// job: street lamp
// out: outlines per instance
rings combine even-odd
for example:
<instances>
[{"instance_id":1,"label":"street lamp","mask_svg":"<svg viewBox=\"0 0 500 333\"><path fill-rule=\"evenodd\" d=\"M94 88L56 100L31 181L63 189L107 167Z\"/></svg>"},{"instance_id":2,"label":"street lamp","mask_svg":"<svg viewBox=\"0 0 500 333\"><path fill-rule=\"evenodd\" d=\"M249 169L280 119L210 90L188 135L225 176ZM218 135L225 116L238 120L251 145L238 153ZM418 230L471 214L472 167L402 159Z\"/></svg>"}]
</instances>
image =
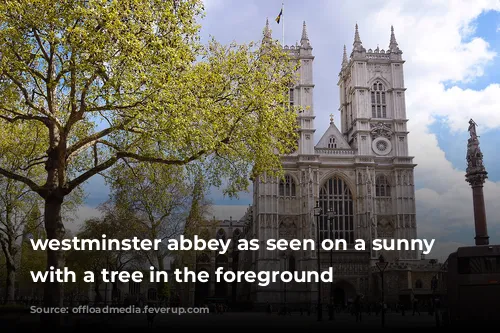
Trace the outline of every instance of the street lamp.
<instances>
[{"instance_id":1,"label":"street lamp","mask_svg":"<svg viewBox=\"0 0 500 333\"><path fill-rule=\"evenodd\" d=\"M383 328L385 325L385 302L384 281L384 272L388 264L385 260L383 256L384 255L379 255L379 260L376 264L376 265L380 272L381 277L382 295L382 303L381 324Z\"/></svg>"},{"instance_id":2,"label":"street lamp","mask_svg":"<svg viewBox=\"0 0 500 333\"><path fill-rule=\"evenodd\" d=\"M333 220L336 215L336 212L332 209L334 208L330 207L327 213L327 217L329 221L330 234L330 238L333 242L334 237L333 228ZM334 302L333 297L334 299L333 288L333 284L331 284L330 289L330 294L329 315L329 320L334 320ZM331 266L333 271L333 247L332 245L330 252L330 265Z\"/></svg>"},{"instance_id":3,"label":"street lamp","mask_svg":"<svg viewBox=\"0 0 500 333\"><path fill-rule=\"evenodd\" d=\"M287 301L286 297L287 293L287 285L285 281L284 284L284 315L288 314L287 313ZM284 262L284 269L286 272L287 268L287 254L285 253L283 254Z\"/></svg>"},{"instance_id":4,"label":"street lamp","mask_svg":"<svg viewBox=\"0 0 500 333\"><path fill-rule=\"evenodd\" d=\"M318 282L318 288L317 311L317 320L320 321L322 320L322 315L321 292L321 275L320 248L320 237L319 218L322 213L322 210L318 202L316 202L316 206L314 208L314 215L316 218L317 234L316 232L317 244L317 260Z\"/></svg>"}]
</instances>

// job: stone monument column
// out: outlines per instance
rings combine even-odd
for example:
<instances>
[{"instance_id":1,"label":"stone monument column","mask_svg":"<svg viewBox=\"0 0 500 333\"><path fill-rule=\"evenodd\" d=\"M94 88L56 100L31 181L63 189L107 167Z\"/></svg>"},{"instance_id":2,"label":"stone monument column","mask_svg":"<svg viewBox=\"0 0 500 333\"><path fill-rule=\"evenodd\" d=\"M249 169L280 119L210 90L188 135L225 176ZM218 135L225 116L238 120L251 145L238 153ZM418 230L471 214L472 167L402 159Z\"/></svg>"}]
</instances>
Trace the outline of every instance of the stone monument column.
<instances>
[{"instance_id":1,"label":"stone monument column","mask_svg":"<svg viewBox=\"0 0 500 333\"><path fill-rule=\"evenodd\" d=\"M475 227L475 245L489 245L489 238L487 230L486 212L484 199L483 186L487 177L487 173L483 163L483 155L480 149L478 137L476 131L477 124L470 118L469 127L470 138L468 139L467 160L468 165L466 171L466 181L471 185L473 196L473 203Z\"/></svg>"}]
</instances>

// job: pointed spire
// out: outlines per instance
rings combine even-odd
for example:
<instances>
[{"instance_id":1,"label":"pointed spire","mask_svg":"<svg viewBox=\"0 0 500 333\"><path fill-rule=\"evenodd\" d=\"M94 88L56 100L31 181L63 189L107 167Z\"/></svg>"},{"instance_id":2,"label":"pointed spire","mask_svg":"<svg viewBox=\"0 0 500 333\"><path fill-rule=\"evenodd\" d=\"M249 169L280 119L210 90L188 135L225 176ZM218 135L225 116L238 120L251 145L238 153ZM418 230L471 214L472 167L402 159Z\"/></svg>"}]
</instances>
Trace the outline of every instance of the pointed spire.
<instances>
[{"instance_id":1,"label":"pointed spire","mask_svg":"<svg viewBox=\"0 0 500 333\"><path fill-rule=\"evenodd\" d=\"M355 46L357 45L361 45L362 42L361 41L358 28L358 24L356 22L355 27L355 34L354 41L353 45Z\"/></svg>"},{"instance_id":2,"label":"pointed spire","mask_svg":"<svg viewBox=\"0 0 500 333\"><path fill-rule=\"evenodd\" d=\"M302 34L301 40L308 40L308 36L307 31L306 23L307 22L303 21L303 25Z\"/></svg>"},{"instance_id":3,"label":"pointed spire","mask_svg":"<svg viewBox=\"0 0 500 333\"><path fill-rule=\"evenodd\" d=\"M305 48L309 48L310 46L309 38L308 38L306 22L304 21L303 20L302 37L301 35L300 45Z\"/></svg>"},{"instance_id":4,"label":"pointed spire","mask_svg":"<svg viewBox=\"0 0 500 333\"><path fill-rule=\"evenodd\" d=\"M343 54L342 67L344 67L348 65L348 60L347 56L346 45L344 44Z\"/></svg>"},{"instance_id":5,"label":"pointed spire","mask_svg":"<svg viewBox=\"0 0 500 333\"><path fill-rule=\"evenodd\" d=\"M271 30L269 26L269 21L267 17L266 20L266 24L263 33L263 41L270 41L272 38L272 34Z\"/></svg>"},{"instance_id":6,"label":"pointed spire","mask_svg":"<svg viewBox=\"0 0 500 333\"><path fill-rule=\"evenodd\" d=\"M398 44L395 37L394 30L393 26L391 24L391 34L390 39L389 50L392 52L397 52L399 51Z\"/></svg>"},{"instance_id":7,"label":"pointed spire","mask_svg":"<svg viewBox=\"0 0 500 333\"><path fill-rule=\"evenodd\" d=\"M353 52L356 51L363 52L364 50L360 37L358 28L358 24L356 22L355 29L355 33L353 45Z\"/></svg>"}]
</instances>

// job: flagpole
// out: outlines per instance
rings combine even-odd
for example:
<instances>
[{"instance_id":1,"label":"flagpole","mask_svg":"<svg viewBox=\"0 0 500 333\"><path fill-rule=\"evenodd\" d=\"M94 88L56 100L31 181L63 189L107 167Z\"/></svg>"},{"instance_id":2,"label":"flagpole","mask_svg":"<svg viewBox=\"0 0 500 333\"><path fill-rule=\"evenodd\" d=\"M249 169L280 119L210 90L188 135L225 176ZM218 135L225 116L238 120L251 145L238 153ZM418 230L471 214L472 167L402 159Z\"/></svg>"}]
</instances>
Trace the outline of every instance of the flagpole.
<instances>
[{"instance_id":1,"label":"flagpole","mask_svg":"<svg viewBox=\"0 0 500 333\"><path fill-rule=\"evenodd\" d=\"M285 26L284 9L284 0L282 3L282 45L284 48L285 44Z\"/></svg>"}]
</instances>

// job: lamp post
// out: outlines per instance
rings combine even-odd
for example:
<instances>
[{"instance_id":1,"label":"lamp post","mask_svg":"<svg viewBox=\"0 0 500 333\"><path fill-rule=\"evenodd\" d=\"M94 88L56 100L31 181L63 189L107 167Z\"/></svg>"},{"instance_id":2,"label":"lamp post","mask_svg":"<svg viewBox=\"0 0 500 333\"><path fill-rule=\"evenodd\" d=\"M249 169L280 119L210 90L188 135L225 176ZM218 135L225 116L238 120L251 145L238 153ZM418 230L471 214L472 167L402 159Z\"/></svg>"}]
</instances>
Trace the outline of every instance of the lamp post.
<instances>
[{"instance_id":1,"label":"lamp post","mask_svg":"<svg viewBox=\"0 0 500 333\"><path fill-rule=\"evenodd\" d=\"M316 234L317 242L317 260L318 282L318 288L317 311L317 320L320 321L322 320L322 315L321 292L321 277L320 279L321 273L320 250L321 245L320 242L320 235L319 218L322 213L322 210L318 202L316 202L316 206L314 208L314 215L316 218L316 222L317 230Z\"/></svg>"},{"instance_id":2,"label":"lamp post","mask_svg":"<svg viewBox=\"0 0 500 333\"><path fill-rule=\"evenodd\" d=\"M336 212L332 209L334 208L330 207L327 213L327 217L329 221L330 233L330 238L333 242L334 237L333 228L333 220L336 215ZM334 302L333 283L332 281L332 285L330 287L330 294L329 315L329 320L333 320L335 319ZM330 265L331 266L333 271L333 245L330 251Z\"/></svg>"},{"instance_id":3,"label":"lamp post","mask_svg":"<svg viewBox=\"0 0 500 333\"><path fill-rule=\"evenodd\" d=\"M381 278L382 298L382 306L381 319L381 323L382 327L385 327L385 298L384 277L384 272L388 264L385 260L383 256L384 255L379 255L379 260L376 264L376 265L380 272Z\"/></svg>"},{"instance_id":4,"label":"lamp post","mask_svg":"<svg viewBox=\"0 0 500 333\"><path fill-rule=\"evenodd\" d=\"M288 314L287 313L287 301L286 297L287 293L287 289L286 282L284 282L284 315ZM287 254L285 253L283 254L284 262L284 269L286 272L287 268Z\"/></svg>"}]
</instances>

